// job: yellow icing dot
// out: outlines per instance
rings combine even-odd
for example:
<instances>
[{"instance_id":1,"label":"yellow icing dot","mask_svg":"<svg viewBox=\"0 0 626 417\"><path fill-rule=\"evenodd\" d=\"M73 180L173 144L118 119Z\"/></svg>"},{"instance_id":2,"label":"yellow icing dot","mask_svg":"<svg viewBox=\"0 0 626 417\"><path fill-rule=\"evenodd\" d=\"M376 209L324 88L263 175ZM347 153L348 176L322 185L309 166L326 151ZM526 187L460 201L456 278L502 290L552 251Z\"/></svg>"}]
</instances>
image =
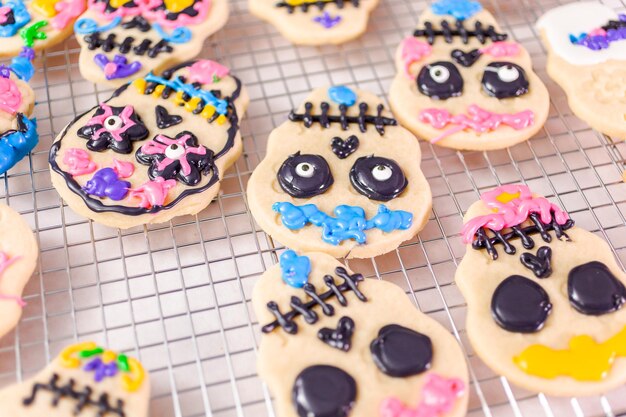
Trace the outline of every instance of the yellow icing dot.
<instances>
[{"instance_id":1,"label":"yellow icing dot","mask_svg":"<svg viewBox=\"0 0 626 417\"><path fill-rule=\"evenodd\" d=\"M173 96L173 101L176 105L180 105L185 103L183 96L184 93L182 91L178 91L174 97Z\"/></svg>"},{"instance_id":2,"label":"yellow icing dot","mask_svg":"<svg viewBox=\"0 0 626 417\"><path fill-rule=\"evenodd\" d=\"M172 12L175 13L179 13L186 9L194 4L194 0L165 0L164 3L167 9Z\"/></svg>"},{"instance_id":3,"label":"yellow icing dot","mask_svg":"<svg viewBox=\"0 0 626 417\"><path fill-rule=\"evenodd\" d=\"M290 6L296 7L305 4L314 4L319 3L319 0L286 0L285 2ZM322 3L326 3L334 0L321 0Z\"/></svg>"},{"instance_id":4,"label":"yellow icing dot","mask_svg":"<svg viewBox=\"0 0 626 417\"><path fill-rule=\"evenodd\" d=\"M141 363L136 360L132 358L128 358L129 371L130 375L123 375L123 388L129 392L133 392L139 389L145 378L145 372Z\"/></svg>"},{"instance_id":5,"label":"yellow icing dot","mask_svg":"<svg viewBox=\"0 0 626 417\"><path fill-rule=\"evenodd\" d=\"M502 193L496 197L497 198L495 199L501 203L506 204L510 202L515 199L519 198L520 196L520 192L519 192L512 194L504 192Z\"/></svg>"},{"instance_id":6,"label":"yellow icing dot","mask_svg":"<svg viewBox=\"0 0 626 417\"><path fill-rule=\"evenodd\" d=\"M197 107L201 100L199 97L195 97L190 100L186 102L184 106L187 111L190 112L194 111Z\"/></svg>"},{"instance_id":7,"label":"yellow icing dot","mask_svg":"<svg viewBox=\"0 0 626 417\"><path fill-rule=\"evenodd\" d=\"M57 12L55 7L59 0L34 0L32 3L32 7L35 12L49 18L56 16Z\"/></svg>"},{"instance_id":8,"label":"yellow icing dot","mask_svg":"<svg viewBox=\"0 0 626 417\"><path fill-rule=\"evenodd\" d=\"M215 108L213 106L207 105L206 105L201 113L201 116L206 119L208 119L212 117L215 112Z\"/></svg>"},{"instance_id":9,"label":"yellow icing dot","mask_svg":"<svg viewBox=\"0 0 626 417\"><path fill-rule=\"evenodd\" d=\"M142 78L140 78L133 81L132 84L137 89L140 94L144 94L146 85L146 80Z\"/></svg>"},{"instance_id":10,"label":"yellow icing dot","mask_svg":"<svg viewBox=\"0 0 626 417\"><path fill-rule=\"evenodd\" d=\"M110 6L116 9L117 9L124 6L127 3L131 1L129 0L110 0L109 2Z\"/></svg>"},{"instance_id":11,"label":"yellow icing dot","mask_svg":"<svg viewBox=\"0 0 626 417\"><path fill-rule=\"evenodd\" d=\"M117 359L117 355L115 352L108 350L106 350L102 355L102 359L104 363L109 363L113 362Z\"/></svg>"},{"instance_id":12,"label":"yellow icing dot","mask_svg":"<svg viewBox=\"0 0 626 417\"><path fill-rule=\"evenodd\" d=\"M81 365L82 361L74 356L75 353L85 350L92 350L97 348L96 343L92 342L84 342L78 344L72 345L65 348L60 354L60 362L63 367L70 368L77 368Z\"/></svg>"},{"instance_id":13,"label":"yellow icing dot","mask_svg":"<svg viewBox=\"0 0 626 417\"><path fill-rule=\"evenodd\" d=\"M226 122L226 118L225 115L220 115L217 119L217 123L220 125L224 124Z\"/></svg>"},{"instance_id":14,"label":"yellow icing dot","mask_svg":"<svg viewBox=\"0 0 626 417\"><path fill-rule=\"evenodd\" d=\"M165 88L165 86L163 85L159 85L154 89L153 94L152 92L153 97L158 98L160 97Z\"/></svg>"}]
</instances>

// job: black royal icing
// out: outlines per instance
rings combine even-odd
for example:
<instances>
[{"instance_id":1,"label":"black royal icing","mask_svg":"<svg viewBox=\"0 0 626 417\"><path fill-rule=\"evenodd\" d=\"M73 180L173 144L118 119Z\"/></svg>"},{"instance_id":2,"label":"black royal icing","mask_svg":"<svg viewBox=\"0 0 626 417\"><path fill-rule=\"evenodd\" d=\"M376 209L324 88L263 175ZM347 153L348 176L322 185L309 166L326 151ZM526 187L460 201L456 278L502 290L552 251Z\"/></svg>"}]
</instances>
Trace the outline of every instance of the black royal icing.
<instances>
[{"instance_id":1,"label":"black royal icing","mask_svg":"<svg viewBox=\"0 0 626 417\"><path fill-rule=\"evenodd\" d=\"M331 141L331 149L336 156L340 159L345 159L358 149L360 143L358 137L353 134L344 140L339 137L334 137Z\"/></svg>"},{"instance_id":2,"label":"black royal icing","mask_svg":"<svg viewBox=\"0 0 626 417\"><path fill-rule=\"evenodd\" d=\"M350 350L351 346L351 341L355 328L355 323L350 317L344 316L339 319L336 329L326 328L321 328L318 332L318 338L323 342L332 347L346 352Z\"/></svg>"},{"instance_id":3,"label":"black royal icing","mask_svg":"<svg viewBox=\"0 0 626 417\"><path fill-rule=\"evenodd\" d=\"M431 339L427 336L414 330L395 324L385 326L380 329L377 338L370 344L370 349L374 362L381 371L387 375L394 377L406 377L416 375L422 373L430 368L433 356L433 348Z\"/></svg>"},{"instance_id":4,"label":"black royal icing","mask_svg":"<svg viewBox=\"0 0 626 417\"><path fill-rule=\"evenodd\" d=\"M512 275L507 278L498 285L492 296L491 309L492 315L497 324L504 329L511 332L524 333L531 333L536 332L542 329L552 309L549 297L546 291L539 285L530 279L517 275Z\"/></svg>"},{"instance_id":5,"label":"black royal icing","mask_svg":"<svg viewBox=\"0 0 626 417\"><path fill-rule=\"evenodd\" d=\"M552 272L551 266L552 250L549 246L542 246L537 251L537 255L527 252L521 254L520 259L521 263L527 268L531 270L537 278L548 278Z\"/></svg>"},{"instance_id":6,"label":"black royal icing","mask_svg":"<svg viewBox=\"0 0 626 417\"><path fill-rule=\"evenodd\" d=\"M286 193L295 198L308 198L322 194L327 191L334 181L330 168L326 160L321 155L303 154L297 153L288 157L283 163L277 173L277 179L281 187Z\"/></svg>"},{"instance_id":7,"label":"black royal icing","mask_svg":"<svg viewBox=\"0 0 626 417\"><path fill-rule=\"evenodd\" d=\"M164 129L180 124L183 120L182 116L177 115L173 115L169 113L165 107L158 105L155 108L156 123L159 129Z\"/></svg>"},{"instance_id":8,"label":"black royal icing","mask_svg":"<svg viewBox=\"0 0 626 417\"><path fill-rule=\"evenodd\" d=\"M381 157L371 156L357 158L350 171L350 181L354 188L361 194L372 200L381 201L388 201L395 198L401 194L408 184L406 177L398 164L393 160ZM377 180L376 175L382 175L386 175ZM388 178L382 179L388 176Z\"/></svg>"},{"instance_id":9,"label":"black royal icing","mask_svg":"<svg viewBox=\"0 0 626 417\"><path fill-rule=\"evenodd\" d=\"M615 277L605 264L597 261L593 261L576 267L571 270L568 276L568 294L570 302L575 309L581 313L588 315L600 315L610 313L619 310L623 305L626 300L626 289L623 283Z\"/></svg>"},{"instance_id":10,"label":"black royal icing","mask_svg":"<svg viewBox=\"0 0 626 417\"><path fill-rule=\"evenodd\" d=\"M290 121L297 122L303 122L305 127L309 128L315 123L319 123L322 128L329 128L332 123L337 123L341 125L342 130L347 130L350 124L358 124L360 131L366 133L368 125L374 125L378 133L382 136L385 131L385 126L396 126L398 121L381 115L385 107L381 104L377 105L377 115L368 115L367 112L369 108L368 104L364 102L359 103L359 116L347 116L348 107L343 104L339 104L340 115L327 115L331 105L326 102L320 103L321 113L318 115L312 113L313 107L313 103L305 102L305 112L300 114L295 111L291 111L288 117Z\"/></svg>"},{"instance_id":11,"label":"black royal icing","mask_svg":"<svg viewBox=\"0 0 626 417\"><path fill-rule=\"evenodd\" d=\"M325 365L314 365L303 370L296 378L292 391L292 400L300 417L346 417L352 408L356 398L357 392L356 382L350 375L343 370L333 366Z\"/></svg>"},{"instance_id":12,"label":"black royal icing","mask_svg":"<svg viewBox=\"0 0 626 417\"><path fill-rule=\"evenodd\" d=\"M413 34L414 37L425 37L428 43L432 45L437 37L443 37L446 43L451 43L454 37L460 37L463 43L467 44L470 38L476 38L482 45L489 39L494 42L503 41L507 39L507 34L498 33L493 25L490 25L485 29L483 24L479 21L475 21L473 29L468 30L465 26L463 20L456 20L454 24L454 28L451 27L450 22L444 19L441 23L442 28L435 30L432 23L428 21L424 22L424 29L416 29Z\"/></svg>"}]
</instances>

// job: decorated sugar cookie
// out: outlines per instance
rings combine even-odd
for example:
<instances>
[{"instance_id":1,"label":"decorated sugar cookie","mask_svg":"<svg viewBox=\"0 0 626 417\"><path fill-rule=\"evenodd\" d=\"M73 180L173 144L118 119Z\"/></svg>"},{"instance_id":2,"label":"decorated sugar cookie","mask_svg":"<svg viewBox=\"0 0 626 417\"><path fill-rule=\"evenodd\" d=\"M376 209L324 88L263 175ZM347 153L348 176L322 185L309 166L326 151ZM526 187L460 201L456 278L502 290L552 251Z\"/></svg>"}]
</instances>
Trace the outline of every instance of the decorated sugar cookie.
<instances>
[{"instance_id":1,"label":"decorated sugar cookie","mask_svg":"<svg viewBox=\"0 0 626 417\"><path fill-rule=\"evenodd\" d=\"M0 57L17 55L24 45L39 50L48 48L63 41L72 34L74 22L84 11L86 7L86 0L1 0L0 5L0 41L3 45L0 49Z\"/></svg>"},{"instance_id":2,"label":"decorated sugar cookie","mask_svg":"<svg viewBox=\"0 0 626 417\"><path fill-rule=\"evenodd\" d=\"M213 61L201 60L178 65L158 75L152 73L118 89L111 98L78 117L64 129L51 148L49 159L52 171L52 183L66 202L77 212L100 223L114 227L127 228L143 224L165 222L176 216L197 213L206 207L216 195L225 172L239 156L242 150L239 122L248 103L248 97L239 79L229 74L228 69Z\"/></svg>"},{"instance_id":3,"label":"decorated sugar cookie","mask_svg":"<svg viewBox=\"0 0 626 417\"><path fill-rule=\"evenodd\" d=\"M609 7L597 2L576 2L553 9L540 18L537 25L548 53L547 69L549 74L565 91L568 97L569 106L576 115L587 122L595 129L617 139L626 140L626 97L624 93L626 89L626 13L618 14Z\"/></svg>"},{"instance_id":4,"label":"decorated sugar cookie","mask_svg":"<svg viewBox=\"0 0 626 417\"><path fill-rule=\"evenodd\" d=\"M275 26L283 36L295 44L308 45L340 44L356 38L366 31L370 15L380 0L248 0L248 5L251 13Z\"/></svg>"},{"instance_id":5,"label":"decorated sugar cookie","mask_svg":"<svg viewBox=\"0 0 626 417\"><path fill-rule=\"evenodd\" d=\"M273 394L278 417L316 417L339 416L380 417L465 417L468 398L468 375L463 353L453 336L434 320L419 312L399 287L377 279L365 279L359 273L353 273L329 255L318 253L310 253L299 256L289 249L281 255L279 264L266 271L255 286L252 300L263 334L258 355L258 372Z\"/></svg>"},{"instance_id":6,"label":"decorated sugar cookie","mask_svg":"<svg viewBox=\"0 0 626 417\"><path fill-rule=\"evenodd\" d=\"M506 148L528 139L540 130L548 116L549 104L548 91L533 70L528 52L501 30L490 13L475 0L438 0L420 16L418 27L411 36L403 40L396 53L397 74L392 83L389 98L391 106L399 121L419 137L441 146L463 150L489 150Z\"/></svg>"},{"instance_id":7,"label":"decorated sugar cookie","mask_svg":"<svg viewBox=\"0 0 626 417\"><path fill-rule=\"evenodd\" d=\"M297 110L291 112L288 120L270 134L266 157L255 169L249 181L247 194L251 212L262 229L285 245L301 251L321 251L336 257L361 258L373 256L391 251L404 241L412 238L426 224L432 203L430 188L419 166L421 155L418 143L410 132L399 126L377 97L364 91L352 90L344 86L315 89Z\"/></svg>"},{"instance_id":8,"label":"decorated sugar cookie","mask_svg":"<svg viewBox=\"0 0 626 417\"><path fill-rule=\"evenodd\" d=\"M220 29L227 21L229 12L227 0L160 0L146 1L124 0L89 0L88 11L75 23L75 33L81 48L79 63L81 75L92 82L120 85L135 78L142 77L152 71L158 72L170 66L194 58L201 50L205 39Z\"/></svg>"},{"instance_id":9,"label":"decorated sugar cookie","mask_svg":"<svg viewBox=\"0 0 626 417\"><path fill-rule=\"evenodd\" d=\"M45 368L30 379L0 391L0 417L66 417L70 416L83 417L147 417L150 389L149 375L138 360L126 355L108 350L92 342L83 342L67 347Z\"/></svg>"},{"instance_id":10,"label":"decorated sugar cookie","mask_svg":"<svg viewBox=\"0 0 626 417\"><path fill-rule=\"evenodd\" d=\"M476 352L489 367L527 390L560 396L583 396L603 393L626 383L626 309L622 308L626 298L626 276L616 263L608 244L594 234L576 227L566 212L543 197L534 194L524 185L505 185L483 194L480 201L472 205L466 214L462 232L463 241L467 244L467 251L456 273L456 282L467 301L467 334Z\"/></svg>"},{"instance_id":11,"label":"decorated sugar cookie","mask_svg":"<svg viewBox=\"0 0 626 417\"><path fill-rule=\"evenodd\" d=\"M0 204L0 246L0 338L13 329L21 317L22 309L26 304L21 297L23 289L35 270L38 253L38 245L28 224L21 218L19 214L4 204Z\"/></svg>"}]
</instances>

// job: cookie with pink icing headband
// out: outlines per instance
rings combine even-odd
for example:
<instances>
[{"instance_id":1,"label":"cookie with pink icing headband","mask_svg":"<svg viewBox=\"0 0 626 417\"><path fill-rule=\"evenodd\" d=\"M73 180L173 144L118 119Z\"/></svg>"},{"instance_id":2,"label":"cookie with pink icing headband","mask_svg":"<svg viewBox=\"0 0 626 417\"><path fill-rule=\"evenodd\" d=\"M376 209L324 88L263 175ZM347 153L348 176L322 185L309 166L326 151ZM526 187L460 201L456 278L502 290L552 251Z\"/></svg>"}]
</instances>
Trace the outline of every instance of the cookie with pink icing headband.
<instances>
[{"instance_id":1,"label":"cookie with pink icing headband","mask_svg":"<svg viewBox=\"0 0 626 417\"><path fill-rule=\"evenodd\" d=\"M623 94L626 88L626 13L619 13L608 6L597 2L576 2L552 9L543 15L537 22L537 27L548 53L547 68L548 73L566 92L569 105L574 114L591 125L595 129L615 139L626 140L626 101Z\"/></svg>"},{"instance_id":2,"label":"cookie with pink icing headband","mask_svg":"<svg viewBox=\"0 0 626 417\"><path fill-rule=\"evenodd\" d=\"M436 321L418 311L399 287L385 281L364 278L361 274L353 272L329 255L317 252L297 254L290 249L280 255L280 264L269 268L258 281L253 291L252 301L262 332L257 365L259 375L267 384L274 398L277 417L325 417L329 416L390 417L460 417L466 414L469 395L468 374L462 350L452 335Z\"/></svg>"},{"instance_id":3,"label":"cookie with pink icing headband","mask_svg":"<svg viewBox=\"0 0 626 417\"><path fill-rule=\"evenodd\" d=\"M626 382L626 307L626 275L618 265L607 243L595 235L577 227L566 211L550 200L534 193L524 184L503 185L482 194L479 201L471 206L465 216L461 234L467 250L456 272L455 280L467 302L468 310L466 326L468 337L479 357L497 373L527 390L560 396L583 396L603 393Z\"/></svg>"},{"instance_id":4,"label":"cookie with pink icing headband","mask_svg":"<svg viewBox=\"0 0 626 417\"><path fill-rule=\"evenodd\" d=\"M155 0L145 1L89 0L89 8L78 20L74 27L81 50L79 60L79 68L84 78L96 83L105 83L119 86L135 78L143 77L151 71L159 72L173 65L192 59L200 53L205 39L222 28L228 19L229 9L227 0Z\"/></svg>"},{"instance_id":5,"label":"cookie with pink icing headband","mask_svg":"<svg viewBox=\"0 0 626 417\"><path fill-rule=\"evenodd\" d=\"M503 149L529 139L541 129L548 115L549 105L548 91L533 70L529 54L524 47L502 31L491 14L475 0L438 0L419 17L419 26L401 42L396 53L396 75L391 86L389 100L394 113L402 124L419 137L437 145L462 150L482 150Z\"/></svg>"},{"instance_id":6,"label":"cookie with pink icing headband","mask_svg":"<svg viewBox=\"0 0 626 417\"><path fill-rule=\"evenodd\" d=\"M34 236L29 226L19 214L4 204L0 204L0 227L2 231L0 235L0 339L13 329L21 317L22 309L27 305L22 298L22 293L26 284L34 272L38 255L38 246Z\"/></svg>"}]
</instances>

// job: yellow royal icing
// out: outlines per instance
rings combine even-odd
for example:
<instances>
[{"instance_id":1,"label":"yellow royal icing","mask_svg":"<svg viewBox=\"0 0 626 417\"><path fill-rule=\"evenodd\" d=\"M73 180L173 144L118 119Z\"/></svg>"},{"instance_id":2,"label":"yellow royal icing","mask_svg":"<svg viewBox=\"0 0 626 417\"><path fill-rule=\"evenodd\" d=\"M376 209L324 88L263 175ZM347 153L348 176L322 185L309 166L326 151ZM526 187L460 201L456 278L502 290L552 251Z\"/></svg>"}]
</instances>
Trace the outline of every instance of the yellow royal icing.
<instances>
[{"instance_id":1,"label":"yellow royal icing","mask_svg":"<svg viewBox=\"0 0 626 417\"><path fill-rule=\"evenodd\" d=\"M165 0L164 3L167 9L172 12L175 13L179 13L186 9L190 7L194 4L194 0Z\"/></svg>"},{"instance_id":2,"label":"yellow royal icing","mask_svg":"<svg viewBox=\"0 0 626 417\"><path fill-rule=\"evenodd\" d=\"M80 343L66 347L59 355L61 363L61 365L67 368L78 368L82 363L82 361L74 356L78 352L85 350L92 350L97 348L96 343L92 342L83 342L85 343Z\"/></svg>"},{"instance_id":3,"label":"yellow royal icing","mask_svg":"<svg viewBox=\"0 0 626 417\"><path fill-rule=\"evenodd\" d=\"M557 350L538 344L529 346L519 355L513 358L514 363L526 373L544 378L554 378L558 376L569 376L580 381L596 381L604 379L610 370L617 356L626 356L626 327L618 333L603 343L596 342L591 336L585 335L575 336L569 340L569 349Z\"/></svg>"},{"instance_id":4,"label":"yellow royal icing","mask_svg":"<svg viewBox=\"0 0 626 417\"><path fill-rule=\"evenodd\" d=\"M142 384L145 378L145 372L143 366L137 360L132 358L128 358L129 369L130 375L123 375L123 385L124 389L130 392L136 391Z\"/></svg>"},{"instance_id":5,"label":"yellow royal icing","mask_svg":"<svg viewBox=\"0 0 626 417\"><path fill-rule=\"evenodd\" d=\"M131 1L129 0L110 0L109 2L110 6L116 9L122 7L129 2Z\"/></svg>"},{"instance_id":6,"label":"yellow royal icing","mask_svg":"<svg viewBox=\"0 0 626 417\"><path fill-rule=\"evenodd\" d=\"M286 0L286 3L290 6L295 7L300 6L304 4L315 4L320 2L321 1L322 3L326 3L334 1L335 0Z\"/></svg>"},{"instance_id":7,"label":"yellow royal icing","mask_svg":"<svg viewBox=\"0 0 626 417\"><path fill-rule=\"evenodd\" d=\"M57 12L55 7L59 0L34 0L32 3L33 10L42 15L49 18L56 16Z\"/></svg>"},{"instance_id":8,"label":"yellow royal icing","mask_svg":"<svg viewBox=\"0 0 626 417\"><path fill-rule=\"evenodd\" d=\"M520 192L514 193L513 194L509 193L503 192L496 197L496 200L500 202L500 203L507 204L516 199L520 197Z\"/></svg>"}]
</instances>

